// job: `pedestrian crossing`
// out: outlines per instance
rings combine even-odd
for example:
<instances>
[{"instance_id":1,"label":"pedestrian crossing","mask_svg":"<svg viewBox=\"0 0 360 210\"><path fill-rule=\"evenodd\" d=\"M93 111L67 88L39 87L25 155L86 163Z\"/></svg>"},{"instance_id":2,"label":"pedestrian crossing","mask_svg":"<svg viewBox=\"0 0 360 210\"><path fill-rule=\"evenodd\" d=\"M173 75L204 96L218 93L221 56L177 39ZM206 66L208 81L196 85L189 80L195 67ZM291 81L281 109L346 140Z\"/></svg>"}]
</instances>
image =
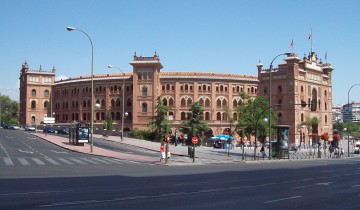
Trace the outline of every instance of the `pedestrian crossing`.
<instances>
[{"instance_id":1,"label":"pedestrian crossing","mask_svg":"<svg viewBox=\"0 0 360 210\"><path fill-rule=\"evenodd\" d=\"M234 161L235 160L218 159L210 159L200 158L196 158L195 161L195 163L206 165L219 164L229 163L233 163ZM170 163L172 161L179 163L192 163L193 161L193 159L188 157L179 157L173 158L173 157L169 159Z\"/></svg>"},{"instance_id":2,"label":"pedestrian crossing","mask_svg":"<svg viewBox=\"0 0 360 210\"><path fill-rule=\"evenodd\" d=\"M134 161L115 159L103 157L47 157L2 157L0 160L0 167L5 166L3 167L20 166L55 166L88 165L112 165L117 164L117 165L133 163L131 164L138 164Z\"/></svg>"}]
</instances>

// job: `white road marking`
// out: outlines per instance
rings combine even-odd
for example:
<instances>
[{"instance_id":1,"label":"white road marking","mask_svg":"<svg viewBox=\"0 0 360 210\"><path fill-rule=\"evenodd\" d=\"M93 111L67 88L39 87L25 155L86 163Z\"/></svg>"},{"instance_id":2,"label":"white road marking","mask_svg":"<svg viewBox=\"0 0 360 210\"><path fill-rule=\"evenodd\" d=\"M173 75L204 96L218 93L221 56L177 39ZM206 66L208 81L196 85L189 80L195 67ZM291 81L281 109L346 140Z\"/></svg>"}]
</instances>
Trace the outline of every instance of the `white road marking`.
<instances>
[{"instance_id":1,"label":"white road marking","mask_svg":"<svg viewBox=\"0 0 360 210\"><path fill-rule=\"evenodd\" d=\"M89 162L93 164L99 164L99 163L94 161L87 158L79 158L82 160L86 162Z\"/></svg>"},{"instance_id":2,"label":"white road marking","mask_svg":"<svg viewBox=\"0 0 360 210\"><path fill-rule=\"evenodd\" d=\"M14 166L14 164L10 157L5 157L4 159L3 157L6 166Z\"/></svg>"},{"instance_id":3,"label":"white road marking","mask_svg":"<svg viewBox=\"0 0 360 210\"><path fill-rule=\"evenodd\" d=\"M354 185L351 187L360 187L360 185Z\"/></svg>"},{"instance_id":4,"label":"white road marking","mask_svg":"<svg viewBox=\"0 0 360 210\"><path fill-rule=\"evenodd\" d=\"M112 164L104 160L97 158L90 158L92 159L102 163L108 164Z\"/></svg>"},{"instance_id":5,"label":"white road marking","mask_svg":"<svg viewBox=\"0 0 360 210\"><path fill-rule=\"evenodd\" d=\"M75 164L63 158L56 158L59 160L68 165L73 165Z\"/></svg>"},{"instance_id":6,"label":"white road marking","mask_svg":"<svg viewBox=\"0 0 360 210\"><path fill-rule=\"evenodd\" d=\"M67 190L65 191L39 191L29 192L13 193L8 193L0 194L0 196L5 196L20 195L36 194L42 194L55 193L59 193L70 192L74 190Z\"/></svg>"},{"instance_id":7,"label":"white road marking","mask_svg":"<svg viewBox=\"0 0 360 210\"><path fill-rule=\"evenodd\" d=\"M311 185L307 185L301 186L290 188L291 189L298 189L310 187L319 186L329 186L327 185L334 183L332 182L328 182L324 183L316 183Z\"/></svg>"},{"instance_id":8,"label":"white road marking","mask_svg":"<svg viewBox=\"0 0 360 210\"><path fill-rule=\"evenodd\" d=\"M287 200L299 198L303 197L301 196L295 196L291 197L279 199L267 201L264 202L264 204L267 203L277 202Z\"/></svg>"},{"instance_id":9,"label":"white road marking","mask_svg":"<svg viewBox=\"0 0 360 210\"><path fill-rule=\"evenodd\" d=\"M86 165L87 163L84 162L75 158L71 158L71 160L82 165Z\"/></svg>"},{"instance_id":10,"label":"white road marking","mask_svg":"<svg viewBox=\"0 0 360 210\"><path fill-rule=\"evenodd\" d=\"M60 163L59 163L54 160L50 158L46 158L47 161L54 165L60 165Z\"/></svg>"},{"instance_id":11,"label":"white road marking","mask_svg":"<svg viewBox=\"0 0 360 210\"><path fill-rule=\"evenodd\" d=\"M53 152L59 154L67 154L68 152L63 151L59 151L51 150Z\"/></svg>"},{"instance_id":12,"label":"white road marking","mask_svg":"<svg viewBox=\"0 0 360 210\"><path fill-rule=\"evenodd\" d=\"M45 163L39 159L37 158L32 158L33 161L39 165L45 165Z\"/></svg>"},{"instance_id":13,"label":"white road marking","mask_svg":"<svg viewBox=\"0 0 360 210\"><path fill-rule=\"evenodd\" d=\"M28 153L32 154L34 152L25 150L18 149L19 151L24 153Z\"/></svg>"},{"instance_id":14,"label":"white road marking","mask_svg":"<svg viewBox=\"0 0 360 210\"><path fill-rule=\"evenodd\" d=\"M26 165L27 166L31 164L24 158L18 158L19 162L23 165L25 166Z\"/></svg>"}]
</instances>

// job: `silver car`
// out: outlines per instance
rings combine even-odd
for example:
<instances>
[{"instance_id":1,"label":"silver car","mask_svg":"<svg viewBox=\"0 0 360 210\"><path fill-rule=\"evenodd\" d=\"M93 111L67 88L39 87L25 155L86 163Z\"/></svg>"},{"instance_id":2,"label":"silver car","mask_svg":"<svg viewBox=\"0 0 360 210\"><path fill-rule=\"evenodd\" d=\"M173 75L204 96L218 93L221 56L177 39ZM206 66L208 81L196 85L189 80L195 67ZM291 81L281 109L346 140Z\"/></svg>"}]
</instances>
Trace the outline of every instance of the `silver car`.
<instances>
[{"instance_id":1,"label":"silver car","mask_svg":"<svg viewBox=\"0 0 360 210\"><path fill-rule=\"evenodd\" d=\"M35 127L34 127L31 125L26 125L25 127L25 131L35 131Z\"/></svg>"},{"instance_id":2,"label":"silver car","mask_svg":"<svg viewBox=\"0 0 360 210\"><path fill-rule=\"evenodd\" d=\"M10 124L12 125L9 125L9 129L15 130L19 130L19 126L14 124Z\"/></svg>"}]
</instances>

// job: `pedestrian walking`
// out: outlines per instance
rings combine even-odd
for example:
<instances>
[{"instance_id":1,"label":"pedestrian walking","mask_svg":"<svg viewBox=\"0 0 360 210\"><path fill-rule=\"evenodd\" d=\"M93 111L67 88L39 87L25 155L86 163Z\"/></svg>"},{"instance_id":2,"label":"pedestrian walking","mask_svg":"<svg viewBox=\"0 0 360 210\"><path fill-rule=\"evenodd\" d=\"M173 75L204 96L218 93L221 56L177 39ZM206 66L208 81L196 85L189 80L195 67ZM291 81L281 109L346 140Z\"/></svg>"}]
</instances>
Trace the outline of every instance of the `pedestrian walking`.
<instances>
[{"instance_id":1,"label":"pedestrian walking","mask_svg":"<svg viewBox=\"0 0 360 210\"><path fill-rule=\"evenodd\" d=\"M165 158L165 148L164 143L161 143L160 149L161 155L160 162L164 162Z\"/></svg>"},{"instance_id":2,"label":"pedestrian walking","mask_svg":"<svg viewBox=\"0 0 360 210\"><path fill-rule=\"evenodd\" d=\"M260 150L261 154L262 154L262 158L265 158L266 157L265 148L264 150L264 145L263 145Z\"/></svg>"},{"instance_id":3,"label":"pedestrian walking","mask_svg":"<svg viewBox=\"0 0 360 210\"><path fill-rule=\"evenodd\" d=\"M340 150L340 157L343 158L344 153L344 149L342 147Z\"/></svg>"}]
</instances>

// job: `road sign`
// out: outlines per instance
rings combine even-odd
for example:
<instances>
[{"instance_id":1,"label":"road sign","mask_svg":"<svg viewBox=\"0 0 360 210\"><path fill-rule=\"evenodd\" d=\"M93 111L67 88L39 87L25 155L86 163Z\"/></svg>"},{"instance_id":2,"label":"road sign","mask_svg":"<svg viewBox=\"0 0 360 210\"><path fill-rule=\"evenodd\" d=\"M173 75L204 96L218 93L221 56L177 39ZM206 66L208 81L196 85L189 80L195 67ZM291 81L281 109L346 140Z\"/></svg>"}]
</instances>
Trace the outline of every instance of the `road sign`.
<instances>
[{"instance_id":1,"label":"road sign","mask_svg":"<svg viewBox=\"0 0 360 210\"><path fill-rule=\"evenodd\" d=\"M192 137L192 142L193 144L197 144L198 142L198 138L196 137Z\"/></svg>"},{"instance_id":2,"label":"road sign","mask_svg":"<svg viewBox=\"0 0 360 210\"><path fill-rule=\"evenodd\" d=\"M44 117L44 123L49 124L54 124L55 122L55 118L51 117Z\"/></svg>"}]
</instances>

